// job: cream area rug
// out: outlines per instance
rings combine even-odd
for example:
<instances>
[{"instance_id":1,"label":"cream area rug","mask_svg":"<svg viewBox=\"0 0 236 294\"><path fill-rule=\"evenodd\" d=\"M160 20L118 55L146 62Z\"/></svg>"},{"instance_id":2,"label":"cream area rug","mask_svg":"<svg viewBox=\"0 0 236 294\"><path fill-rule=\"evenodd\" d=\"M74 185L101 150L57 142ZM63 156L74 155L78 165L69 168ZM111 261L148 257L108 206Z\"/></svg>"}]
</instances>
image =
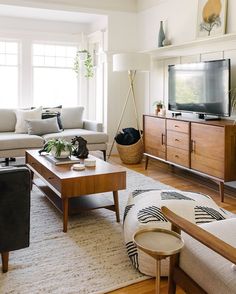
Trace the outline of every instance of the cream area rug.
<instances>
[{"instance_id":1,"label":"cream area rug","mask_svg":"<svg viewBox=\"0 0 236 294\"><path fill-rule=\"evenodd\" d=\"M9 269L7 274L2 274L0 265L0 293L5 294L10 293L14 294L43 293L63 294L104 293L129 285L148 278L134 269L128 257L123 238L123 225L116 222L115 213L108 210L102 209L87 212L83 212L78 215L69 218L68 233L62 233L62 216L37 188L34 186L31 199L31 226L30 247L16 251L10 252ZM120 207L121 219L122 219L125 206L130 192L136 189L146 189L155 188L160 189L171 188L140 174L127 170L127 190L119 192ZM112 198L112 193L106 193L106 197Z\"/></svg>"}]
</instances>

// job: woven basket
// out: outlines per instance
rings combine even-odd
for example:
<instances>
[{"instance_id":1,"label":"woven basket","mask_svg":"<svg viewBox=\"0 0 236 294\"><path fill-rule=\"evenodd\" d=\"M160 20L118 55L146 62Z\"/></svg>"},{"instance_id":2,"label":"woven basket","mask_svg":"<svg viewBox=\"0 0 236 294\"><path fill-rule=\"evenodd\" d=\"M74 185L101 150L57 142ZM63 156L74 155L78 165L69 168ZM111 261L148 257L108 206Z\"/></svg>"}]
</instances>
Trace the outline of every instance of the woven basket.
<instances>
[{"instance_id":1,"label":"woven basket","mask_svg":"<svg viewBox=\"0 0 236 294\"><path fill-rule=\"evenodd\" d=\"M141 138L139 141L134 144L130 145L121 145L116 143L116 146L120 157L123 163L128 164L136 164L141 162L143 155L144 148L143 147L143 141Z\"/></svg>"}]
</instances>

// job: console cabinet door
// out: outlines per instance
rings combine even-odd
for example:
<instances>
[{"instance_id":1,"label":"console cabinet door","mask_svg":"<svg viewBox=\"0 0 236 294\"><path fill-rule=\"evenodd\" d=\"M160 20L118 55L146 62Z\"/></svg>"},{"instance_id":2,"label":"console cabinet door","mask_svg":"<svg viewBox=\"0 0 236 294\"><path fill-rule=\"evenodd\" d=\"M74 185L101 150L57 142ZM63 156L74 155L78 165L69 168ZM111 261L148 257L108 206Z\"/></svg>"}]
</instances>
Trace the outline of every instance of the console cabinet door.
<instances>
[{"instance_id":1,"label":"console cabinet door","mask_svg":"<svg viewBox=\"0 0 236 294\"><path fill-rule=\"evenodd\" d=\"M145 153L154 156L164 159L166 159L166 148L165 137L166 139L165 132L165 119L154 117L148 116L144 116L144 145Z\"/></svg>"},{"instance_id":2,"label":"console cabinet door","mask_svg":"<svg viewBox=\"0 0 236 294\"><path fill-rule=\"evenodd\" d=\"M224 127L221 127L209 125L195 123L191 123L191 168L193 169L207 174L219 178L224 179L224 144L225 140L224 131Z\"/></svg>"}]
</instances>

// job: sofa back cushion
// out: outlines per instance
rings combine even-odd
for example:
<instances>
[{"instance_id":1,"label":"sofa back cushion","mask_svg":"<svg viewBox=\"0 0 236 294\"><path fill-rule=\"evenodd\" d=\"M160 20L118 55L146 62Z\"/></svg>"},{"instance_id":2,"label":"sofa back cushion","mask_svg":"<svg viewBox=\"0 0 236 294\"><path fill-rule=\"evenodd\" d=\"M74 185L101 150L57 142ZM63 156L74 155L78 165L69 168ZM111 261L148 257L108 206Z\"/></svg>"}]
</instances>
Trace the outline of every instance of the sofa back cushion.
<instances>
[{"instance_id":1,"label":"sofa back cushion","mask_svg":"<svg viewBox=\"0 0 236 294\"><path fill-rule=\"evenodd\" d=\"M20 109L15 110L17 120L16 122L15 129L15 133L28 133L28 128L26 122L26 120L31 119L41 119L42 113L42 107L41 107L30 110L26 110Z\"/></svg>"},{"instance_id":2,"label":"sofa back cushion","mask_svg":"<svg viewBox=\"0 0 236 294\"><path fill-rule=\"evenodd\" d=\"M62 124L64 129L70 129L83 128L83 115L84 107L82 106L77 106L75 107L70 107L62 108L61 115Z\"/></svg>"},{"instance_id":3,"label":"sofa back cushion","mask_svg":"<svg viewBox=\"0 0 236 294\"><path fill-rule=\"evenodd\" d=\"M14 132L15 128L16 120L16 115L14 109L0 109L0 132Z\"/></svg>"}]
</instances>

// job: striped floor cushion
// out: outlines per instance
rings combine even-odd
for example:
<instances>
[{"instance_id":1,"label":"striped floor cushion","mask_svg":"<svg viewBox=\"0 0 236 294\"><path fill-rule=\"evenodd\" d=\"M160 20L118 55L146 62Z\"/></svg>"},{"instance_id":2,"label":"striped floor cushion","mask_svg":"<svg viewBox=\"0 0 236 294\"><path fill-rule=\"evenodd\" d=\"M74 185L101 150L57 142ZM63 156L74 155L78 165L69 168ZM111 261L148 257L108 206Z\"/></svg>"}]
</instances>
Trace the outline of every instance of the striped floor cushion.
<instances>
[{"instance_id":1,"label":"striped floor cushion","mask_svg":"<svg viewBox=\"0 0 236 294\"><path fill-rule=\"evenodd\" d=\"M128 255L134 267L146 275L155 276L155 260L151 257L136 248L135 244L133 242L133 235L138 229L145 228L152 228L154 227L170 229L170 224L161 212L161 207L165 206L181 216L196 224L202 224L226 219L232 217L231 213L217 206L217 204L208 196L204 194L174 190L152 190L136 190L131 193L127 205L125 209L123 222L124 224L124 237ZM162 262L162 276L168 275L168 259L164 259Z\"/></svg>"}]
</instances>

